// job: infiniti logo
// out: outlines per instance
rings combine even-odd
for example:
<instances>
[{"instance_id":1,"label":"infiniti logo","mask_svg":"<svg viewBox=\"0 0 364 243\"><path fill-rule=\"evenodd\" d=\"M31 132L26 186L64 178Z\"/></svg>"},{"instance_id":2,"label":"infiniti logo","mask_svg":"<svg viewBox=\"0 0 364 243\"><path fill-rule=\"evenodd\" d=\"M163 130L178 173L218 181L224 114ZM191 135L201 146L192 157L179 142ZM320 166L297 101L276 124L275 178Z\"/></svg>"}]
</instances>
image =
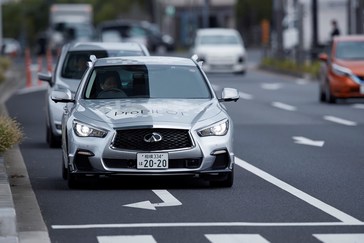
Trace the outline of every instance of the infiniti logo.
<instances>
[{"instance_id":1,"label":"infiniti logo","mask_svg":"<svg viewBox=\"0 0 364 243\"><path fill-rule=\"evenodd\" d=\"M148 134L144 136L144 141L150 143L158 142L162 140L162 135L158 134L160 133L154 132L149 134Z\"/></svg>"}]
</instances>

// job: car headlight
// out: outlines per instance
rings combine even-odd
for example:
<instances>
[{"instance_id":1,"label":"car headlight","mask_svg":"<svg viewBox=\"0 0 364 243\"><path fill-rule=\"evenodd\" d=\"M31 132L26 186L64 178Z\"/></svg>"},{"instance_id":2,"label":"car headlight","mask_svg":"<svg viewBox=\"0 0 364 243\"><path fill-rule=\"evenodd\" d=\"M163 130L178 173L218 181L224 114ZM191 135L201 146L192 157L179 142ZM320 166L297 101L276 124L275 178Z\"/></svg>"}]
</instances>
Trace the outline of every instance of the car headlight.
<instances>
[{"instance_id":1,"label":"car headlight","mask_svg":"<svg viewBox=\"0 0 364 243\"><path fill-rule=\"evenodd\" d=\"M339 76L351 76L352 74L351 70L345 67L339 66L341 65L333 64L332 65L332 69L335 74Z\"/></svg>"},{"instance_id":2,"label":"car headlight","mask_svg":"<svg viewBox=\"0 0 364 243\"><path fill-rule=\"evenodd\" d=\"M74 121L73 124L73 129L77 136L84 137L98 137L102 138L106 136L107 132L107 131L100 129L98 129L92 126L76 121Z\"/></svg>"},{"instance_id":3,"label":"car headlight","mask_svg":"<svg viewBox=\"0 0 364 243\"><path fill-rule=\"evenodd\" d=\"M227 134L229 127L229 122L226 118L226 120L224 120L202 129L198 131L199 136L203 137L208 136L223 136Z\"/></svg>"},{"instance_id":4,"label":"car headlight","mask_svg":"<svg viewBox=\"0 0 364 243\"><path fill-rule=\"evenodd\" d=\"M333 63L332 68L333 71L336 75L344 77L348 77L352 79L355 82L360 85L361 85L361 79L356 75L349 69Z\"/></svg>"}]
</instances>

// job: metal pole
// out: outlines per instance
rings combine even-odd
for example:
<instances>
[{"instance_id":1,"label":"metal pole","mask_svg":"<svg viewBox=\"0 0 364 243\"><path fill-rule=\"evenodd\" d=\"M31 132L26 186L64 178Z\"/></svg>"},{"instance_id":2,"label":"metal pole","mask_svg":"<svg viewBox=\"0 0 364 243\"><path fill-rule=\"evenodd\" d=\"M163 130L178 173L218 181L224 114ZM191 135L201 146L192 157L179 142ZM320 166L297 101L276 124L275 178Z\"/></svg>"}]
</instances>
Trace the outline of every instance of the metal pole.
<instances>
[{"instance_id":1,"label":"metal pole","mask_svg":"<svg viewBox=\"0 0 364 243\"><path fill-rule=\"evenodd\" d=\"M283 30L282 26L283 16L283 5L282 0L274 0L273 3L274 4L273 7L275 19L275 29L277 37L277 58L279 59L283 59L284 55L283 54Z\"/></svg>"},{"instance_id":2,"label":"metal pole","mask_svg":"<svg viewBox=\"0 0 364 243\"><path fill-rule=\"evenodd\" d=\"M203 26L204 28L208 28L209 26L209 8L210 2L209 0L205 0L204 2L203 13Z\"/></svg>"},{"instance_id":3,"label":"metal pole","mask_svg":"<svg viewBox=\"0 0 364 243\"><path fill-rule=\"evenodd\" d=\"M2 0L0 0L0 55L1 55L5 54L2 52L4 51L3 48L3 30L2 15Z\"/></svg>"}]
</instances>

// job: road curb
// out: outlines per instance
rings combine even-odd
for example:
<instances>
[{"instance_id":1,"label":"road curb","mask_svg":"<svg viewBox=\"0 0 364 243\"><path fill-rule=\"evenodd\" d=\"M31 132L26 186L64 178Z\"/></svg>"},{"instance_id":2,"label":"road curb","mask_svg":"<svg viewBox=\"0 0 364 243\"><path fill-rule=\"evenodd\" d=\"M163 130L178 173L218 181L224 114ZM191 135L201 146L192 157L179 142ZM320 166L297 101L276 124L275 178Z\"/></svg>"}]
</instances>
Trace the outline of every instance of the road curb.
<instances>
[{"instance_id":1,"label":"road curb","mask_svg":"<svg viewBox=\"0 0 364 243\"><path fill-rule=\"evenodd\" d=\"M17 233L16 213L8 178L5 167L5 163L4 158L0 155L0 216L1 214L0 221L0 242L18 242Z\"/></svg>"},{"instance_id":2,"label":"road curb","mask_svg":"<svg viewBox=\"0 0 364 243\"><path fill-rule=\"evenodd\" d=\"M18 146L15 146L0 156L0 243L16 243L20 242L29 243L47 243L51 242L49 236L48 231L41 214L39 206L31 185L25 164ZM0 115L8 115L5 105L6 100L12 96L20 87L24 85L24 74L21 70L21 66L16 66L12 65L11 69L6 74L6 78L4 82L0 84Z\"/></svg>"}]
</instances>

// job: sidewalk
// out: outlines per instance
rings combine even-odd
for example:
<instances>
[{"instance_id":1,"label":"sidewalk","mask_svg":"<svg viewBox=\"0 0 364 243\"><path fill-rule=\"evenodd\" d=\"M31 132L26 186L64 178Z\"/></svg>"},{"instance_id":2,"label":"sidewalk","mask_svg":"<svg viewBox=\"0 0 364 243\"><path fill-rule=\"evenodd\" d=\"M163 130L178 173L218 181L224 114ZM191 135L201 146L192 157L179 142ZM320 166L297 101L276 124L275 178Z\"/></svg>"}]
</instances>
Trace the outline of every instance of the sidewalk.
<instances>
[{"instance_id":1,"label":"sidewalk","mask_svg":"<svg viewBox=\"0 0 364 243\"><path fill-rule=\"evenodd\" d=\"M43 220L37 200L31 186L28 174L19 148L16 146L0 157L0 243L49 243L50 241L46 225ZM6 81L0 84L0 115L7 115L7 111L5 105L6 100L10 98L18 89L24 86L25 82L25 75L22 66L18 66L14 63L6 75Z\"/></svg>"}]
</instances>

